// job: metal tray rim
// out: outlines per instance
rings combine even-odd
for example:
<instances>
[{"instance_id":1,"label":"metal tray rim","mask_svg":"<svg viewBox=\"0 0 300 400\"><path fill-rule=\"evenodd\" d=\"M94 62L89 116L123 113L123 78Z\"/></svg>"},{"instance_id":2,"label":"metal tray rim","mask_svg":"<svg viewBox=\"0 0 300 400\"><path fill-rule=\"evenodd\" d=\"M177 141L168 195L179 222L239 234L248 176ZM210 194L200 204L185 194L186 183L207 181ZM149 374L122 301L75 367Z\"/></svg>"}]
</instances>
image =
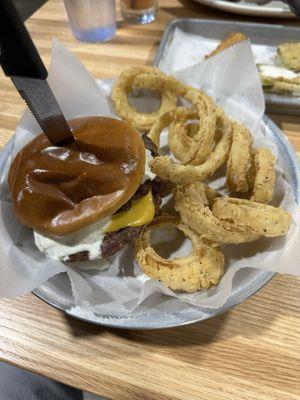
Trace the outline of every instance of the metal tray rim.
<instances>
[{"instance_id":1,"label":"metal tray rim","mask_svg":"<svg viewBox=\"0 0 300 400\"><path fill-rule=\"evenodd\" d=\"M220 314L241 303L257 292L269 282L274 277L275 273L271 272L265 272L261 277L259 286L250 288L247 293L243 296L236 298L235 301L228 301L225 306L217 310L209 310L209 313L203 314L198 318L192 318L188 321L174 322L170 319L169 323L163 322L154 324L156 326L151 326L148 324L131 324L132 318L101 315L98 316L103 319L102 321L92 320L87 318L83 318L71 312L69 307L64 307L53 299L52 300L47 297L43 291L42 287L36 289L32 292L42 300L56 308L64 312L68 315L77 319L98 325L112 328L145 330L156 329L171 328L179 326L185 326L214 316ZM264 115L263 122L274 135L282 152L286 153L291 165L291 172L293 176L295 195L299 203L300 201L300 172L298 167L296 155L291 144L290 144L281 131L267 116ZM175 20L168 25L166 32L173 25ZM7 143L7 149L12 143L12 139ZM155 63L158 59L158 52L154 62ZM1 152L0 158L3 158L3 152Z\"/></svg>"},{"instance_id":2,"label":"metal tray rim","mask_svg":"<svg viewBox=\"0 0 300 400\"><path fill-rule=\"evenodd\" d=\"M183 24L204 24L224 26L228 27L229 26L239 26L246 26L250 28L274 29L278 30L280 27L290 32L291 34L296 33L300 36L300 28L296 27L291 27L280 24L269 24L252 22L226 21L214 19L192 18L178 18L168 23L155 56L153 64L157 67L162 56L165 48L171 37L171 33L178 27ZM300 112L300 102L298 97L286 96L280 94L264 92L266 102L266 106L271 108L269 111L274 112L272 108L276 107L275 111L279 113L296 114L296 111L292 112L292 107L297 107L297 116Z\"/></svg>"},{"instance_id":3,"label":"metal tray rim","mask_svg":"<svg viewBox=\"0 0 300 400\"><path fill-rule=\"evenodd\" d=\"M265 271L264 275L261 280L258 286L253 288L239 298L232 301L228 300L224 306L217 310L210 309L208 314L202 315L198 318L193 318L189 320L182 322L159 323L154 326L150 326L149 324L131 324L130 322L133 318L96 315L97 318L103 318L102 321L83 318L71 312L68 308L63 306L54 300L47 297L41 288L34 289L33 293L42 300L58 309L63 311L68 315L80 320L102 326L113 328L140 330L148 330L174 328L180 326L184 326L207 319L225 312L246 300L263 288L276 274L273 272L269 272ZM298 159L293 147L282 132L270 118L265 115L262 122L272 133L276 138L279 147L289 160L291 167L291 172L294 184L295 197L298 203L300 203L300 171Z\"/></svg>"},{"instance_id":4,"label":"metal tray rim","mask_svg":"<svg viewBox=\"0 0 300 400\"><path fill-rule=\"evenodd\" d=\"M80 321L90 323L94 325L104 327L117 329L132 330L154 330L169 329L191 325L198 322L209 319L222 314L234 307L242 303L251 297L258 292L264 287L275 277L276 273L272 272L268 272L261 286L248 293L248 295L238 301L228 305L228 306L218 309L212 314L204 318L196 318L183 322L178 323L162 324L158 324L152 327L148 324L142 325L130 325L130 323L126 325L123 321L131 320L125 317L107 317L99 316L103 318L103 322L98 321L81 317L71 312L67 309L63 309L60 305L53 300L50 300L44 296L43 292L38 288L32 291L33 294L41 300L57 309L57 310L62 311L73 318L80 320ZM122 321L122 325L118 325L115 320ZM108 322L113 319L116 322Z\"/></svg>"}]
</instances>

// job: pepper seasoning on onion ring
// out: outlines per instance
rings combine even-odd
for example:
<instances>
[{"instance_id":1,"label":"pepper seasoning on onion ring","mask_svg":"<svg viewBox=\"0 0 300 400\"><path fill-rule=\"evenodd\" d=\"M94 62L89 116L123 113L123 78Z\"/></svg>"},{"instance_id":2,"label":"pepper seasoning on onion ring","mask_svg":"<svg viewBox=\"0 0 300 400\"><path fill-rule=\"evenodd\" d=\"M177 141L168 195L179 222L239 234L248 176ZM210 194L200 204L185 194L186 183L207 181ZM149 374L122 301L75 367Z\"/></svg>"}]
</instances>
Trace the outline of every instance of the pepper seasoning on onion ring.
<instances>
[{"instance_id":1,"label":"pepper seasoning on onion ring","mask_svg":"<svg viewBox=\"0 0 300 400\"><path fill-rule=\"evenodd\" d=\"M164 74L161 70L155 69L160 73L151 73L151 71L145 71L145 73L142 72L136 75L133 80L133 86L137 89L141 89L146 88L154 90L169 91L173 93L177 96L181 96L184 97L190 87L182 83L172 76Z\"/></svg>"},{"instance_id":2,"label":"pepper seasoning on onion ring","mask_svg":"<svg viewBox=\"0 0 300 400\"><path fill-rule=\"evenodd\" d=\"M260 235L242 227L240 227L219 219L213 214L209 207L204 184L198 183L175 188L173 191L175 202L175 208L180 214L182 222L194 230L204 239L221 244L234 244L251 242L256 240L261 237Z\"/></svg>"},{"instance_id":3,"label":"pepper seasoning on onion ring","mask_svg":"<svg viewBox=\"0 0 300 400\"><path fill-rule=\"evenodd\" d=\"M196 154L187 162L184 164L199 165L207 160L214 148L216 138L223 128L222 124L226 125L226 122L221 120L227 118L221 109L218 109L210 97L201 91L190 87L184 98L191 102L193 106L197 109L199 121L197 134L193 135L193 142L192 146L196 149Z\"/></svg>"},{"instance_id":4,"label":"pepper seasoning on onion ring","mask_svg":"<svg viewBox=\"0 0 300 400\"><path fill-rule=\"evenodd\" d=\"M255 202L244 199L240 199L227 197L220 197L215 199L212 209L213 214L218 218L239 227L247 229L254 233L268 237L275 237L285 235L290 227L291 221L291 215L281 208Z\"/></svg>"},{"instance_id":5,"label":"pepper seasoning on onion ring","mask_svg":"<svg viewBox=\"0 0 300 400\"><path fill-rule=\"evenodd\" d=\"M189 136L188 120L192 120L199 119L199 115L196 109L189 109L182 107L178 107L174 113L174 117L169 126L168 137L168 142L169 148L171 152L175 157L178 160L183 164L187 164L195 157L198 147L195 142L196 142L199 130L198 126L196 130L193 137Z\"/></svg>"},{"instance_id":6,"label":"pepper seasoning on onion ring","mask_svg":"<svg viewBox=\"0 0 300 400\"><path fill-rule=\"evenodd\" d=\"M226 162L229 154L231 144L232 132L232 124L221 109L218 109L217 115L217 127L216 136L220 137L213 150L205 162L200 165L183 165L173 162L168 156L159 156L150 161L149 164L151 171L162 178L178 184L185 183L191 183L197 181L204 181Z\"/></svg>"},{"instance_id":7,"label":"pepper seasoning on onion ring","mask_svg":"<svg viewBox=\"0 0 300 400\"><path fill-rule=\"evenodd\" d=\"M249 131L246 127L242 125L237 123L233 123L232 143L227 163L226 179L227 185L229 190L235 192L241 192L243 193L249 191L248 176L248 172L251 165L251 148L253 140L251 135Z\"/></svg>"},{"instance_id":8,"label":"pepper seasoning on onion ring","mask_svg":"<svg viewBox=\"0 0 300 400\"><path fill-rule=\"evenodd\" d=\"M254 150L252 165L250 169L249 178L253 183L252 195L250 200L261 203L268 203L272 200L275 184L275 164L276 160L275 157L269 149L265 148L258 148Z\"/></svg>"},{"instance_id":9,"label":"pepper seasoning on onion ring","mask_svg":"<svg viewBox=\"0 0 300 400\"><path fill-rule=\"evenodd\" d=\"M215 137L216 125L216 106L210 97L203 92L192 87L183 84L172 76L148 74L138 74L134 79L133 83L134 87L141 89L146 87L154 90L169 91L178 97L182 97L192 103L193 107L197 110L199 120L197 133L193 137L193 144L189 146L190 141L181 129L178 135L172 135L173 140L168 141L171 149L175 150L174 155L184 164L191 163L189 164L197 165L205 161L213 149ZM179 118L185 114L182 107L174 113L174 119ZM187 111L187 117L190 111Z\"/></svg>"},{"instance_id":10,"label":"pepper seasoning on onion ring","mask_svg":"<svg viewBox=\"0 0 300 400\"><path fill-rule=\"evenodd\" d=\"M176 108L173 108L159 117L153 125L150 130L148 136L157 147L159 150L160 144L160 138L162 131L170 125L174 118L174 113L175 115Z\"/></svg>"},{"instance_id":11,"label":"pepper seasoning on onion ring","mask_svg":"<svg viewBox=\"0 0 300 400\"><path fill-rule=\"evenodd\" d=\"M168 111L177 104L177 96L172 92L161 87L157 86L154 89L160 91L161 95L161 104L158 111L150 113L144 113L140 112L130 105L128 99L129 94L135 89L134 82L135 78L140 74L149 74L156 77L166 77L166 75L157 68L148 66L144 66L142 67L135 67L128 69L121 73L113 88L111 97L115 110L119 116L134 126L137 130L149 130L160 115ZM143 88L148 89L153 89L153 86L149 84L148 86L146 81Z\"/></svg>"},{"instance_id":12,"label":"pepper seasoning on onion ring","mask_svg":"<svg viewBox=\"0 0 300 400\"><path fill-rule=\"evenodd\" d=\"M162 115L161 115L153 125L148 136L156 145L159 149L160 141L160 137L163 130L168 127L169 128L168 135L168 142L169 148L173 155L183 164L193 157L197 151L197 147L194 145L194 141L192 137L188 135L189 128L185 124L186 120L198 118L198 112L194 109L187 109L183 107L177 107ZM195 136L198 132L198 128L196 127L194 134Z\"/></svg>"},{"instance_id":13,"label":"pepper seasoning on onion ring","mask_svg":"<svg viewBox=\"0 0 300 400\"><path fill-rule=\"evenodd\" d=\"M143 272L150 277L158 280L165 286L173 290L183 290L187 292L195 292L199 290L207 289L212 285L218 284L224 272L224 256L218 247L213 247L209 244L201 239L194 231L187 226L179 222L177 218L171 216L163 215L150 223L143 231L136 243L136 259ZM184 257L177 257L173 259L166 259L157 254L151 245L150 240L151 231L158 229L173 229L175 228L181 230L192 242L193 249L191 253Z\"/></svg>"}]
</instances>

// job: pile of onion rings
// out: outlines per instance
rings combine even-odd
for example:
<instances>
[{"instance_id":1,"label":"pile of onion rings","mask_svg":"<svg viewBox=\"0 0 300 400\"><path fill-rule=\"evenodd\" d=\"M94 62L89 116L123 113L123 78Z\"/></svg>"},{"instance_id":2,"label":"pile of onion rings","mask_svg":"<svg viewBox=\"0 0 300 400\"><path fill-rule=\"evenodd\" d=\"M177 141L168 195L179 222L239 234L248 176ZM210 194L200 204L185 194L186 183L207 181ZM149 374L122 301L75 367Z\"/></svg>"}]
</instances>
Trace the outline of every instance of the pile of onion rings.
<instances>
[{"instance_id":1,"label":"pile of onion rings","mask_svg":"<svg viewBox=\"0 0 300 400\"><path fill-rule=\"evenodd\" d=\"M212 201L208 201L205 186L201 183L197 183L175 188L173 192L175 200L175 208L180 213L181 219L184 223L193 229L204 239L221 244L240 243L251 242L258 239L263 236L268 237L275 237L285 235L287 232L291 223L291 217L289 213L278 207L254 202L250 200L216 196Z\"/></svg>"},{"instance_id":2,"label":"pile of onion rings","mask_svg":"<svg viewBox=\"0 0 300 400\"><path fill-rule=\"evenodd\" d=\"M129 122L137 129L147 133L149 137L159 150L163 130L168 129L167 141L170 155L158 154L149 163L151 171L159 177L173 184L174 207L177 212L177 217L166 216L157 218L145 228L136 244L136 258L143 271L152 278L157 279L164 285L174 290L197 291L218 283L223 273L224 258L219 248L220 245L252 242L262 237L275 237L287 234L291 221L290 214L280 208L268 205L272 200L275 184L275 167L276 159L268 148L253 148L253 139L249 130L243 125L229 118L221 108L207 95L202 91L183 83L153 67L136 67L122 72L113 89L112 101L119 116ZM154 229L175 227L183 231L193 244L193 251L189 256L166 260L157 254L150 244L150 234ZM161 104L158 111L151 113L141 113L131 106L128 100L129 93L141 89L149 89L161 92ZM226 163L226 183L228 194L244 193L249 199L241 199L234 197L222 196L207 185L207 180ZM190 107L183 107L180 103L190 102Z\"/></svg>"},{"instance_id":3,"label":"pile of onion rings","mask_svg":"<svg viewBox=\"0 0 300 400\"><path fill-rule=\"evenodd\" d=\"M159 148L160 135L164 128L169 128L168 145L173 157L161 155L155 158L150 165L152 172L161 177L177 184L188 183L195 181L204 181L216 172L227 161L227 186L231 192L252 192L251 199L258 202L267 203L272 199L275 179L275 160L271 152L267 149L252 149L252 136L246 127L228 118L222 109L215 104L212 99L203 92L192 87L183 84L174 78L165 74L155 67L135 67L127 70L122 73L113 88L112 99L115 109L119 116L129 122L137 129L144 131L149 131L149 136ZM161 92L161 104L158 111L150 113L142 113L136 110L129 102L128 97L132 91L139 89L149 89ZM180 98L190 102L193 108L178 107L177 105ZM192 136L189 122L196 119L198 123L193 125Z\"/></svg>"}]
</instances>

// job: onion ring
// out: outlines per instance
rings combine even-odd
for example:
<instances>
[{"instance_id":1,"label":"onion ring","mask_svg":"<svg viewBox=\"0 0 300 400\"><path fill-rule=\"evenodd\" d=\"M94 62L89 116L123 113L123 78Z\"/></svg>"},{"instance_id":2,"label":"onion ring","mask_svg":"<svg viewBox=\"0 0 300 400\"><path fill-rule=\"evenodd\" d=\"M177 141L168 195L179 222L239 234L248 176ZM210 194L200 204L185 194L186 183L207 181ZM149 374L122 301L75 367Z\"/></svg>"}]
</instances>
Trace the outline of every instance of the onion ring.
<instances>
[{"instance_id":1,"label":"onion ring","mask_svg":"<svg viewBox=\"0 0 300 400\"><path fill-rule=\"evenodd\" d=\"M175 107L167 112L161 115L152 126L149 132L148 137L154 142L158 149L159 149L160 145L160 136L163 130L169 126L173 120L176 109Z\"/></svg>"},{"instance_id":2,"label":"onion ring","mask_svg":"<svg viewBox=\"0 0 300 400\"><path fill-rule=\"evenodd\" d=\"M196 108L198 112L199 124L197 134L193 138L193 142L192 146L194 146L196 150L196 154L188 163L192 165L199 165L206 161L210 155L214 147L216 136L220 130L220 118L225 118L225 114L219 109L217 110L216 106L210 97L199 90L190 87L188 91L184 97L192 103Z\"/></svg>"},{"instance_id":3,"label":"onion ring","mask_svg":"<svg viewBox=\"0 0 300 400\"><path fill-rule=\"evenodd\" d=\"M135 88L150 88L154 90L160 89L162 92L167 91L173 92L176 96L180 96L191 102L198 112L197 118L199 118L198 131L193 137L192 144L190 138L188 139L186 134L180 128L179 135L172 135L172 139L169 141L170 149L175 150L173 154L184 164L189 163L193 165L198 165L205 161L213 149L216 127L216 106L210 97L203 92L192 87L184 85L173 77L169 76L159 76L148 74L142 74L136 76L133 83ZM190 113L190 111L185 111L182 107L175 111L173 118L181 120L180 126Z\"/></svg>"},{"instance_id":4,"label":"onion ring","mask_svg":"<svg viewBox=\"0 0 300 400\"><path fill-rule=\"evenodd\" d=\"M275 185L275 164L276 160L275 157L269 149L265 148L257 148L254 152L253 157L252 166L250 170L249 178L250 182L253 181L253 188L252 195L250 200L261 203L266 203L270 202L273 196L274 189Z\"/></svg>"},{"instance_id":5,"label":"onion ring","mask_svg":"<svg viewBox=\"0 0 300 400\"><path fill-rule=\"evenodd\" d=\"M203 289L207 289L212 285L217 285L224 272L224 256L219 248L210 246L209 244L201 240L196 233L173 217L165 215L153 221L146 227L137 241L136 246L136 259L143 272L150 277L158 280L165 286L173 290L182 290L188 292L195 292ZM165 259L157 254L150 243L150 235L153 230L162 228L169 229L176 228L182 231L192 242L193 250L188 256L171 259Z\"/></svg>"},{"instance_id":6,"label":"onion ring","mask_svg":"<svg viewBox=\"0 0 300 400\"><path fill-rule=\"evenodd\" d=\"M196 184L193 184L182 187L178 187L173 190L173 194L175 199L175 208L180 214L182 222L194 230L204 239L221 244L234 244L250 242L257 240L260 236L260 235L242 227L236 226L226 221L222 221L215 216L207 205L204 185L200 183Z\"/></svg>"},{"instance_id":7,"label":"onion ring","mask_svg":"<svg viewBox=\"0 0 300 400\"><path fill-rule=\"evenodd\" d=\"M213 204L212 211L215 216L220 219L228 222L236 226L248 229L255 233L268 237L275 237L285 235L290 227L291 221L291 215L287 212L280 208L272 207L274 206L254 202L249 200L225 197L221 198L216 198Z\"/></svg>"},{"instance_id":8,"label":"onion ring","mask_svg":"<svg viewBox=\"0 0 300 400\"><path fill-rule=\"evenodd\" d=\"M169 157L165 156L159 156L150 161L149 164L151 171L162 178L175 183L191 183L197 181L204 181L226 162L229 154L231 144L232 132L232 124L228 118L225 115L223 111L219 110L218 112L217 125L217 130L216 135L221 136L215 147L208 158L203 164L195 166L193 165L181 165L171 161Z\"/></svg>"},{"instance_id":9,"label":"onion ring","mask_svg":"<svg viewBox=\"0 0 300 400\"><path fill-rule=\"evenodd\" d=\"M167 76L157 68L148 66L144 66L142 67L133 67L121 73L113 88L111 97L116 113L122 118L133 125L136 129L145 130L149 130L160 115L165 113L177 104L177 96L172 92L162 87L156 86L155 89L160 91L161 95L161 104L158 111L150 113L142 113L138 111L132 106L129 104L128 95L133 91L135 78L140 74L151 74L152 76L164 78ZM149 89L153 89L153 85L147 86L147 81L142 88Z\"/></svg>"},{"instance_id":10,"label":"onion ring","mask_svg":"<svg viewBox=\"0 0 300 400\"><path fill-rule=\"evenodd\" d=\"M253 140L251 135L248 129L242 125L233 122L232 143L227 164L226 179L227 185L229 190L235 192L241 192L243 193L249 191L248 176L248 172L251 165L251 148Z\"/></svg>"},{"instance_id":11,"label":"onion ring","mask_svg":"<svg viewBox=\"0 0 300 400\"><path fill-rule=\"evenodd\" d=\"M198 145L196 143L199 130L195 132L193 137L190 136L187 121L195 119L199 119L199 115L197 111L193 109L189 109L182 107L178 107L174 113L174 116L169 127L168 138L168 142L169 148L171 152L175 157L178 160L183 164L189 163L196 154L198 149Z\"/></svg>"},{"instance_id":12,"label":"onion ring","mask_svg":"<svg viewBox=\"0 0 300 400\"><path fill-rule=\"evenodd\" d=\"M159 117L150 130L148 136L156 145L159 149L160 143L160 135L165 128L169 127L168 138L168 143L170 150L177 159L184 164L188 160L191 158L191 154L195 155L197 150L193 143L193 138L189 135L189 131L188 127L184 125L185 120L198 118L198 114L196 110L192 109L187 109L183 107L177 107L164 114ZM197 132L193 132L195 136L198 131L198 127Z\"/></svg>"},{"instance_id":13,"label":"onion ring","mask_svg":"<svg viewBox=\"0 0 300 400\"><path fill-rule=\"evenodd\" d=\"M136 89L140 89L147 88L154 90L169 91L173 93L177 96L185 96L187 92L190 88L196 90L182 83L172 76L164 74L163 72L158 69L154 67L145 67L148 68L153 68L156 70L156 74L150 71L146 71L140 73L135 76L133 80L133 84Z\"/></svg>"}]
</instances>

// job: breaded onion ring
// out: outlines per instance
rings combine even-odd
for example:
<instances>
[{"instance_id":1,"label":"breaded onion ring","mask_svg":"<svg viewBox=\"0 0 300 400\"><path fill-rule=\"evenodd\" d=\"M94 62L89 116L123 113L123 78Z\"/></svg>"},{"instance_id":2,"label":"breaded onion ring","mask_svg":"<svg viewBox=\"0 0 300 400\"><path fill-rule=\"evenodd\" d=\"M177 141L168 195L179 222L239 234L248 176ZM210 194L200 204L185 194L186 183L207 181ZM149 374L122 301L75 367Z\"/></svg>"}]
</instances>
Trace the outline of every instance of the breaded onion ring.
<instances>
[{"instance_id":1,"label":"breaded onion ring","mask_svg":"<svg viewBox=\"0 0 300 400\"><path fill-rule=\"evenodd\" d=\"M168 143L170 150L177 159L183 164L189 160L196 154L197 148L192 137L189 135L190 131L189 127L185 125L187 121L193 119L198 119L198 112L194 109L187 109L183 107L177 107L164 114L159 117L150 130L148 136L156 145L159 149L160 141L160 135L165 128L169 127L168 136ZM197 125L194 132L194 137L197 135L198 131Z\"/></svg>"},{"instance_id":2,"label":"breaded onion ring","mask_svg":"<svg viewBox=\"0 0 300 400\"><path fill-rule=\"evenodd\" d=\"M172 92L161 87L150 85L145 82L142 88L149 89L159 90L161 94L161 104L158 111L150 113L142 113L138 111L132 106L129 104L128 97L130 93L134 90L134 81L137 75L142 74L150 74L155 77L165 77L166 75L157 68L148 66L141 67L135 67L128 69L121 73L113 88L111 97L116 113L122 118L133 125L136 129L145 130L149 130L160 115L168 111L177 104L177 96Z\"/></svg>"},{"instance_id":3,"label":"breaded onion ring","mask_svg":"<svg viewBox=\"0 0 300 400\"><path fill-rule=\"evenodd\" d=\"M275 157L269 149L265 148L258 148L254 150L252 165L250 172L249 179L253 181L253 185L252 194L250 200L261 203L266 203L270 202L273 196L274 189L275 185L275 165L276 161Z\"/></svg>"},{"instance_id":4,"label":"breaded onion ring","mask_svg":"<svg viewBox=\"0 0 300 400\"><path fill-rule=\"evenodd\" d=\"M203 289L207 289L212 285L217 285L224 272L224 257L219 248L213 247L201 240L199 236L192 230L183 224L179 223L176 218L169 216L163 216L151 222L144 230L136 243L136 259L143 272L151 278L159 280L165 286L173 290L182 290L188 292L195 292ZM165 259L157 254L151 245L150 240L151 232L156 229L164 229L169 229L176 228L182 231L192 242L193 250L188 256L171 259Z\"/></svg>"},{"instance_id":5,"label":"breaded onion ring","mask_svg":"<svg viewBox=\"0 0 300 400\"><path fill-rule=\"evenodd\" d=\"M158 149L159 149L160 145L160 136L163 130L169 126L172 122L174 118L174 115L176 111L176 107L161 115L152 126L149 132L148 137L154 142Z\"/></svg>"},{"instance_id":6,"label":"breaded onion ring","mask_svg":"<svg viewBox=\"0 0 300 400\"><path fill-rule=\"evenodd\" d=\"M179 186L173 190L173 193L175 201L175 208L180 214L182 222L194 230L204 239L221 244L234 244L250 242L257 240L260 236L260 235L242 227L236 226L226 221L222 221L215 216L207 205L208 201L205 192L205 188L203 184L199 183L200 184L192 184L181 187Z\"/></svg>"},{"instance_id":7,"label":"breaded onion ring","mask_svg":"<svg viewBox=\"0 0 300 400\"><path fill-rule=\"evenodd\" d=\"M152 172L164 179L169 180L175 183L191 183L197 181L204 181L226 162L230 150L232 133L232 125L230 121L221 110L218 110L217 127L216 135L221 137L215 146L215 147L208 158L203 164L195 166L193 165L181 165L174 162L167 156L159 156L150 161L149 165Z\"/></svg>"},{"instance_id":8,"label":"breaded onion ring","mask_svg":"<svg viewBox=\"0 0 300 400\"><path fill-rule=\"evenodd\" d=\"M204 189L205 193L206 201L204 204L209 206L210 207L211 207L215 199L221 196L218 192L209 186L204 184L198 184L201 185L205 188Z\"/></svg>"},{"instance_id":9,"label":"breaded onion ring","mask_svg":"<svg viewBox=\"0 0 300 400\"><path fill-rule=\"evenodd\" d=\"M233 122L232 143L227 164L226 180L227 184L229 190L235 192L241 192L243 193L249 191L248 176L248 172L251 165L251 148L253 140L249 130L244 126Z\"/></svg>"},{"instance_id":10,"label":"breaded onion ring","mask_svg":"<svg viewBox=\"0 0 300 400\"><path fill-rule=\"evenodd\" d=\"M198 150L197 138L199 132L199 128L195 131L193 137L189 135L188 121L192 120L199 119L199 113L194 109L189 109L182 107L178 107L174 113L174 117L170 124L169 128L168 137L168 142L169 148L171 152L175 157L178 160L183 164L189 163L195 156Z\"/></svg>"},{"instance_id":11,"label":"breaded onion ring","mask_svg":"<svg viewBox=\"0 0 300 400\"><path fill-rule=\"evenodd\" d=\"M138 74L134 77L133 83L135 88L138 89L148 88L154 90L169 91L173 92L177 96L185 96L190 87L182 83L172 76L164 74L163 72L158 69L156 69L159 73L154 74L149 71L142 72Z\"/></svg>"},{"instance_id":12,"label":"breaded onion ring","mask_svg":"<svg viewBox=\"0 0 300 400\"><path fill-rule=\"evenodd\" d=\"M221 109L218 110L211 98L201 91L190 87L189 89L184 97L191 102L198 112L199 124L197 133L193 138L193 142L192 146L196 148L196 153L193 157L191 152L191 160L187 162L192 165L199 165L206 161L212 152L215 142L216 137L224 127L225 123L220 123L220 119L227 118Z\"/></svg>"},{"instance_id":13,"label":"breaded onion ring","mask_svg":"<svg viewBox=\"0 0 300 400\"><path fill-rule=\"evenodd\" d=\"M248 229L255 233L268 237L276 237L286 234L291 224L291 215L282 209L267 205L243 199L239 199L226 197L215 199L212 209L213 214L218 218L239 227Z\"/></svg>"},{"instance_id":14,"label":"breaded onion ring","mask_svg":"<svg viewBox=\"0 0 300 400\"><path fill-rule=\"evenodd\" d=\"M173 146L174 155L184 164L188 163L197 165L205 161L213 149L216 129L216 108L214 103L210 97L203 92L192 87L184 85L173 77L165 75L159 76L148 74L142 74L136 76L133 83L135 88L150 88L154 90L171 91L177 96L182 97L191 102L198 113L197 117L199 121L197 134L193 136L192 144L189 146L192 141L188 139L186 134L182 134L182 128L177 135L173 136L169 143L171 151ZM173 118L181 118L181 125L183 122L182 117L186 115L182 107L177 112L176 110ZM189 111L187 111L187 116L189 115ZM162 126L166 127L163 122Z\"/></svg>"}]
</instances>

